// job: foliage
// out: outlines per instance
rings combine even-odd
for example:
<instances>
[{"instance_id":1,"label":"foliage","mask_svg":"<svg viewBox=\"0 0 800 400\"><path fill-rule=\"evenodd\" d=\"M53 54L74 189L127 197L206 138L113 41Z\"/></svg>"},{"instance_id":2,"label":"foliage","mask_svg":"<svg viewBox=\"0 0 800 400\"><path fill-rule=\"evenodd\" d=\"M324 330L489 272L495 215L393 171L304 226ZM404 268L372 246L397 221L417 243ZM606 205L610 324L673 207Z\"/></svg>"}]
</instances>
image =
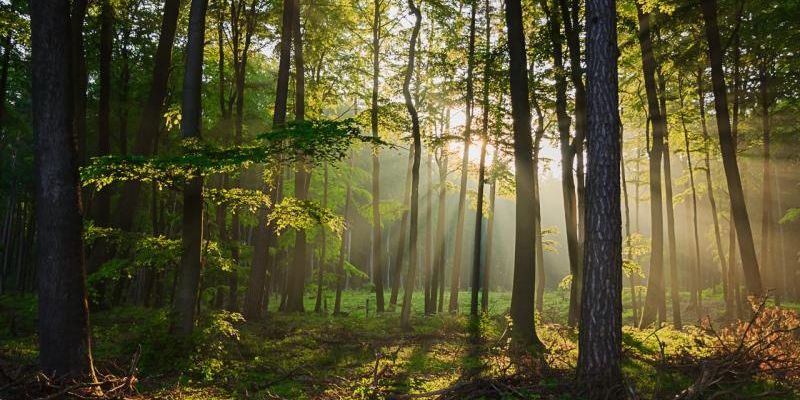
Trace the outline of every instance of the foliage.
<instances>
[{"instance_id":1,"label":"foliage","mask_svg":"<svg viewBox=\"0 0 800 400\"><path fill-rule=\"evenodd\" d=\"M341 233L344 227L344 219L327 208L320 206L318 202L310 200L300 200L293 197L285 197L282 201L274 206L268 218L270 223L274 225L278 233L288 228L292 228L296 230L308 230L318 226L322 226L336 233Z\"/></svg>"}]
</instances>

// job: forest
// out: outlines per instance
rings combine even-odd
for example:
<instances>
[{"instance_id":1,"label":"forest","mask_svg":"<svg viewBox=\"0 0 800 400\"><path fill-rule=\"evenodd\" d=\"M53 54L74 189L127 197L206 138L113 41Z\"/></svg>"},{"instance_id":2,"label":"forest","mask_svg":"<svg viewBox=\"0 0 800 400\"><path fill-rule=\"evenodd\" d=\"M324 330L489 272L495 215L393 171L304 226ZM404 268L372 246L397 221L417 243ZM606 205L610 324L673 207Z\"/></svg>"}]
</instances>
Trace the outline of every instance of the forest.
<instances>
[{"instance_id":1,"label":"forest","mask_svg":"<svg viewBox=\"0 0 800 400\"><path fill-rule=\"evenodd\" d=\"M800 0L0 0L0 399L800 399L800 59Z\"/></svg>"}]
</instances>

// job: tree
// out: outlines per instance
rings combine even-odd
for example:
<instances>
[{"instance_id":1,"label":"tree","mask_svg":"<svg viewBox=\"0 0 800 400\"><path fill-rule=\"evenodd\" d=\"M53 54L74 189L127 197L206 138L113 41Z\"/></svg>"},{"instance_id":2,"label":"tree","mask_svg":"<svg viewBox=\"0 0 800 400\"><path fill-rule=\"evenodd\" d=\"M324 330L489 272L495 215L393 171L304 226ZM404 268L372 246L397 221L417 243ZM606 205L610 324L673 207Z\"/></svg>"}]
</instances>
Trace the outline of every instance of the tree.
<instances>
[{"instance_id":1,"label":"tree","mask_svg":"<svg viewBox=\"0 0 800 400\"><path fill-rule=\"evenodd\" d=\"M750 295L761 295L763 291L751 228L747 211L731 128L728 107L727 92L722 63L722 49L716 12L716 0L702 0L701 3L708 47L708 52L711 68L712 84L715 102L716 118L720 141L720 147L731 203L732 219L734 220L741 254L746 286Z\"/></svg>"},{"instance_id":2,"label":"tree","mask_svg":"<svg viewBox=\"0 0 800 400\"><path fill-rule=\"evenodd\" d=\"M409 239L410 249L410 259L406 279L403 302L401 312L401 327L410 328L410 319L412 296L415 289L416 273L416 268L418 261L418 236L420 167L421 155L421 140L419 116L410 91L410 84L415 67L416 53L416 46L420 29L422 16L420 10L415 4L413 0L408 0L408 6L415 19L409 42L409 51L407 67L403 84L403 93L406 107L411 118L414 155L413 157L412 174Z\"/></svg>"},{"instance_id":3,"label":"tree","mask_svg":"<svg viewBox=\"0 0 800 400\"><path fill-rule=\"evenodd\" d=\"M666 319L666 303L664 285L663 256L663 225L661 179L661 158L664 154L664 140L666 132L666 120L659 107L655 77L657 66L653 52L650 27L651 21L650 13L643 10L642 5L637 2L637 12L639 24L639 41L640 45L649 119L653 126L652 145L650 151L650 188L652 232L651 262L644 308L640 324L642 328L651 325L658 318L659 324Z\"/></svg>"},{"instance_id":4,"label":"tree","mask_svg":"<svg viewBox=\"0 0 800 400\"><path fill-rule=\"evenodd\" d=\"M71 53L69 1L41 1L30 2L32 58L33 129L35 138L36 188L36 222L39 232L36 244L38 276L38 319L39 365L46 374L59 377L89 374L93 376L93 368L83 253L81 201L78 185L78 160L72 123L73 107L73 80L69 69Z\"/></svg>"},{"instance_id":5,"label":"tree","mask_svg":"<svg viewBox=\"0 0 800 400\"><path fill-rule=\"evenodd\" d=\"M466 200L469 154L469 148L471 144L471 134L473 115L474 91L474 80L473 76L475 57L475 36L476 22L477 0L470 0L470 20L468 46L465 115L464 138L461 168L461 174L457 215L457 221L454 248L454 259L451 274L451 286L448 311L455 314L458 310L458 297L460 286L461 267L466 205Z\"/></svg>"},{"instance_id":6,"label":"tree","mask_svg":"<svg viewBox=\"0 0 800 400\"><path fill-rule=\"evenodd\" d=\"M521 2L517 0L505 0L506 9L505 14L509 51L510 88L513 126L516 200L516 216L514 262L514 275L511 304L512 332L517 343L524 346L542 347L535 330L534 320L535 264L535 256L530 248L534 244L533 185L533 170L530 108L528 94L527 59L523 27Z\"/></svg>"},{"instance_id":7,"label":"tree","mask_svg":"<svg viewBox=\"0 0 800 400\"><path fill-rule=\"evenodd\" d=\"M183 194L183 216L181 265L179 273L171 331L180 336L188 336L193 332L196 306L200 281L201 265L201 244L203 236L203 178L197 175L185 184ZM186 49L182 104L181 132L184 139L200 139L201 131L202 103L201 103L203 58L207 0L192 0L190 9L188 39Z\"/></svg>"},{"instance_id":8,"label":"tree","mask_svg":"<svg viewBox=\"0 0 800 400\"><path fill-rule=\"evenodd\" d=\"M593 386L602 389L593 393L590 398L611 397L624 396L621 383L622 307L621 299L622 283L622 251L620 197L620 165L621 153L617 63L616 0L587 0L587 114L588 118L587 153L588 164L585 257L584 286L579 335L578 377L589 382L588 391L594 391Z\"/></svg>"},{"instance_id":9,"label":"tree","mask_svg":"<svg viewBox=\"0 0 800 400\"><path fill-rule=\"evenodd\" d=\"M372 205L373 241L372 252L374 272L373 278L376 294L376 309L379 313L384 311L384 292L383 287L384 273L383 254L380 212L380 162L378 149L374 148L372 159ZM374 5L372 27L372 59L373 63L370 120L372 136L378 139L378 96L380 72L380 60L382 0L374 0Z\"/></svg>"}]
</instances>

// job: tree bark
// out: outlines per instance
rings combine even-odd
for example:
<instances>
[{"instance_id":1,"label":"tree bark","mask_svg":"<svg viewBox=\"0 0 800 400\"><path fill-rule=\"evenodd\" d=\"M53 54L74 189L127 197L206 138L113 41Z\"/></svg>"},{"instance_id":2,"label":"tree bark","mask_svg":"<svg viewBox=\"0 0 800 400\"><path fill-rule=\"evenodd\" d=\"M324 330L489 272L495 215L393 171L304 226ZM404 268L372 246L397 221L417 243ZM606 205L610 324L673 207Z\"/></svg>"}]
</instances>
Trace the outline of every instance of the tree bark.
<instances>
[{"instance_id":1,"label":"tree bark","mask_svg":"<svg viewBox=\"0 0 800 400\"><path fill-rule=\"evenodd\" d=\"M175 300L172 332L179 336L188 336L193 332L195 313L200 283L201 265L201 247L203 236L203 177L194 177L185 184L183 196L183 216L181 264ZM201 133L202 101L201 102L203 57L207 0L192 0L190 9L183 89L181 127L182 137L200 139Z\"/></svg>"},{"instance_id":2,"label":"tree bark","mask_svg":"<svg viewBox=\"0 0 800 400\"><path fill-rule=\"evenodd\" d=\"M73 128L75 135L77 146L79 167L86 164L87 156L86 121L87 95L86 95L88 80L84 46L84 35L83 37L84 24L88 6L88 0L75 0L72 5L70 21L71 25L71 66L73 89L73 105L74 109L73 118Z\"/></svg>"},{"instance_id":3,"label":"tree bark","mask_svg":"<svg viewBox=\"0 0 800 400\"><path fill-rule=\"evenodd\" d=\"M513 323L512 335L519 345L543 348L535 329L534 319L535 267L535 254L530 250L535 241L533 206L533 175L532 144L530 121L530 112L526 54L521 2L517 0L505 0L505 15L509 45L509 58L510 88L513 126L516 197L516 216L514 262L514 277L510 312Z\"/></svg>"},{"instance_id":4,"label":"tree bark","mask_svg":"<svg viewBox=\"0 0 800 400\"><path fill-rule=\"evenodd\" d=\"M592 392L592 397L611 397L624 396L620 366L622 350L622 305L621 301L622 279L622 251L620 201L620 121L618 111L618 93L616 15L615 0L587 0L587 67L588 89L587 97L588 117L587 153L588 163L585 259L585 270L583 286L583 299L593 299L582 303L579 337L578 375Z\"/></svg>"},{"instance_id":5,"label":"tree bark","mask_svg":"<svg viewBox=\"0 0 800 400\"><path fill-rule=\"evenodd\" d=\"M74 75L70 69L72 53L70 35L69 1L30 1L31 19L33 122L36 174L35 178L36 224L39 233L36 242L38 285L38 323L39 365L44 373L58 377L88 374L94 376L92 358L83 251L81 198L79 188L78 163L73 122Z\"/></svg>"},{"instance_id":6,"label":"tree bark","mask_svg":"<svg viewBox=\"0 0 800 400\"><path fill-rule=\"evenodd\" d=\"M716 0L701 0L707 41L709 58L711 66L712 83L715 101L716 117L720 139L720 147L731 200L732 215L735 225L741 253L745 282L749 295L763 295L763 290L753 238L742 186L737 160L735 147L731 131L727 97L727 91L723 69L723 57L716 12Z\"/></svg>"},{"instance_id":7,"label":"tree bark","mask_svg":"<svg viewBox=\"0 0 800 400\"><path fill-rule=\"evenodd\" d=\"M403 200L404 210L401 215L400 228L396 252L397 256L391 282L390 306L390 310L394 312L397 302L401 283L402 271L407 247L406 242L409 214L408 208L410 203L412 172L414 152L412 148L408 155L408 163Z\"/></svg>"},{"instance_id":8,"label":"tree bark","mask_svg":"<svg viewBox=\"0 0 800 400\"><path fill-rule=\"evenodd\" d=\"M97 155L110 155L110 130L111 72L113 37L113 8L108 0L102 0L101 6L100 52L99 81L100 90L99 99L98 122L99 120ZM94 210L96 225L103 227L109 226L110 218L110 191L107 187L97 193Z\"/></svg>"}]
</instances>

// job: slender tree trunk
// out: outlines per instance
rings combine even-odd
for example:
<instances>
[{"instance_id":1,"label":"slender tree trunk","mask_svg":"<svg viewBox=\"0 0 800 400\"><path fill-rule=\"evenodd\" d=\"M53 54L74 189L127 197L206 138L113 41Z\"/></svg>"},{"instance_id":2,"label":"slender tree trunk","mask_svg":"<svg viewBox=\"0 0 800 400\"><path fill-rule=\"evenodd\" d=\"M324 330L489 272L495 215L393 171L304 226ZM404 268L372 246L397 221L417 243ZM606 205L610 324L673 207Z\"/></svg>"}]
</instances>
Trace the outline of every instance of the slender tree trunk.
<instances>
[{"instance_id":1,"label":"slender tree trunk","mask_svg":"<svg viewBox=\"0 0 800 400\"><path fill-rule=\"evenodd\" d=\"M415 69L416 45L419 34L422 16L419 8L415 5L413 0L408 0L408 6L411 12L415 17L415 23L413 27L409 44L409 51L407 68L403 85L403 91L406 107L411 117L414 154L412 170L412 174L409 239L410 249L410 260L406 278L406 282L401 313L401 327L410 328L410 319L412 296L415 288L414 283L416 279L416 269L418 261L418 237L419 195L419 175L421 152L421 141L419 117L410 92L410 85L413 73Z\"/></svg>"},{"instance_id":2,"label":"slender tree trunk","mask_svg":"<svg viewBox=\"0 0 800 400\"><path fill-rule=\"evenodd\" d=\"M541 141L544 137L545 129L544 114L539 103L536 93L532 90L531 97L531 103L536 114L537 121L534 135L533 154L533 166L534 204L534 221L536 265L536 284L535 303L536 311L541 314L543 310L545 279L543 249L543 237L541 219L541 203L540 182L538 174L540 157ZM533 68L531 68L531 76L533 72Z\"/></svg>"},{"instance_id":3,"label":"slender tree trunk","mask_svg":"<svg viewBox=\"0 0 800 400\"><path fill-rule=\"evenodd\" d=\"M619 141L620 139L620 163L621 179L623 195L625 218L625 225L626 257L629 262L633 261L631 245L631 233L630 212L628 188L626 173L626 168L624 154L624 133L623 126L620 122ZM635 277L636 273L631 271L629 275L632 314L634 327L638 319L638 311L639 307L636 294Z\"/></svg>"},{"instance_id":4,"label":"slender tree trunk","mask_svg":"<svg viewBox=\"0 0 800 400\"><path fill-rule=\"evenodd\" d=\"M75 145L75 131L72 125L74 87L71 58L69 2L65 0L32 1L30 5L31 21L33 118L36 172L35 183L36 224L39 233L36 242L38 277L38 322L39 366L46 374L59 377L89 374L94 377L92 360L86 282L83 253L81 200L78 173L78 160Z\"/></svg>"},{"instance_id":5,"label":"slender tree trunk","mask_svg":"<svg viewBox=\"0 0 800 400\"><path fill-rule=\"evenodd\" d=\"M445 233L444 233L446 221L446 198L448 163L448 155L446 147L442 147L437 158L437 163L439 175L438 207L437 210L437 226L435 236L436 249L433 284L438 290L438 299L436 307L436 312L443 312L444 303L443 305L445 283L444 280L445 274L446 252ZM449 108L446 112L446 127L443 135L449 134Z\"/></svg>"},{"instance_id":6,"label":"slender tree trunk","mask_svg":"<svg viewBox=\"0 0 800 400\"><path fill-rule=\"evenodd\" d=\"M184 185L183 202L182 255L171 330L179 336L189 336L194 329L195 310L200 284L201 262L201 246L203 235L203 177L194 177ZM183 138L201 138L201 129L202 103L201 101L203 57L207 0L192 0L190 10L183 89L181 128Z\"/></svg>"},{"instance_id":7,"label":"slender tree trunk","mask_svg":"<svg viewBox=\"0 0 800 400\"><path fill-rule=\"evenodd\" d=\"M138 155L148 155L152 153L156 135L162 120L162 110L166 98L172 53L180 5L180 0L166 0L164 5L162 22L158 44L154 58L153 77L151 82L147 99L142 109L139 125L131 153ZM119 202L113 214L116 220L114 225L123 230L131 230L135 215L131 210L135 210L138 204L141 192L141 182L133 181L124 184L120 198L125 198L125 202ZM99 255L101 264L110 253L106 250L106 255ZM90 263L90 268L95 264Z\"/></svg>"},{"instance_id":8,"label":"slender tree trunk","mask_svg":"<svg viewBox=\"0 0 800 400\"><path fill-rule=\"evenodd\" d=\"M333 315L341 315L341 303L344 275L344 264L349 240L349 226L348 222L350 213L352 198L352 173L354 160L354 156L351 149L348 173L344 213L345 223L345 228L342 233L342 237L339 254L336 276L336 291Z\"/></svg>"},{"instance_id":9,"label":"slender tree trunk","mask_svg":"<svg viewBox=\"0 0 800 400\"><path fill-rule=\"evenodd\" d=\"M378 149L374 147L372 158L372 178L373 244L372 253L374 270L372 275L376 293L376 309L379 313L384 311L384 292L383 287L384 271L382 237L380 213L380 161ZM374 0L374 10L372 28L372 50L373 66L371 108L370 116L372 134L374 138L379 138L378 125L378 97L380 70L381 14L382 0ZM396 294L394 300L391 305L396 305Z\"/></svg>"},{"instance_id":10,"label":"slender tree trunk","mask_svg":"<svg viewBox=\"0 0 800 400\"><path fill-rule=\"evenodd\" d=\"M496 179L491 179L489 195L489 214L487 224L486 242L485 247L483 283L482 284L483 291L481 299L481 307L483 313L487 313L489 308L489 294L491 287L491 273L493 248L494 232L495 209L496 193ZM496 147L492 157L492 166L496 165L498 149ZM539 282L543 282L540 278Z\"/></svg>"},{"instance_id":11,"label":"slender tree trunk","mask_svg":"<svg viewBox=\"0 0 800 400\"><path fill-rule=\"evenodd\" d=\"M98 118L99 122L97 155L110 155L110 113L111 91L111 70L113 38L113 8L108 0L102 0L101 6L100 55L99 81L100 88ZM108 187L98 192L94 210L95 222L98 226L105 227L109 226L110 218L110 191Z\"/></svg>"},{"instance_id":12,"label":"slender tree trunk","mask_svg":"<svg viewBox=\"0 0 800 400\"><path fill-rule=\"evenodd\" d=\"M458 208L455 242L454 247L454 259L451 274L451 283L448 311L452 313L458 313L458 298L460 287L461 268L463 253L463 244L466 203L466 198L468 174L469 148L471 144L471 132L473 115L474 91L474 79L473 75L475 54L475 38L476 20L477 0L471 0L470 22L468 48L467 72L465 117L464 139L461 168L461 175Z\"/></svg>"},{"instance_id":13,"label":"slender tree trunk","mask_svg":"<svg viewBox=\"0 0 800 400\"><path fill-rule=\"evenodd\" d=\"M586 135L586 94L581 67L579 1L573 0L568 4L567 0L558 0L559 5L562 16L563 26L569 52L570 76L574 89L574 101L575 137L569 146L571 155L568 159L570 168L566 172L569 176L564 177L568 181L567 190L573 178L572 173L573 157L575 157L575 173L574 194L569 194L575 204L572 217L567 219L567 230L575 229L575 242L573 246L575 264L572 270L573 278L571 282L571 289L568 321L572 327L579 320L580 302L582 293L583 249L585 218L585 186L583 149ZM568 241L570 235L568 231Z\"/></svg>"},{"instance_id":14,"label":"slender tree trunk","mask_svg":"<svg viewBox=\"0 0 800 400\"><path fill-rule=\"evenodd\" d=\"M406 243L409 213L407 210L410 204L412 172L414 152L412 148L408 155L408 164L403 198L404 204L404 210L401 215L400 228L396 253L397 257L395 262L395 266L392 277L390 300L390 310L393 311L396 306L401 283L402 270L407 248Z\"/></svg>"},{"instance_id":15,"label":"slender tree trunk","mask_svg":"<svg viewBox=\"0 0 800 400\"><path fill-rule=\"evenodd\" d=\"M425 232L425 252L424 256L425 264L425 312L427 315L434 314L436 309L436 296L432 280L433 270L432 256L433 258L433 241L432 232L433 228L432 209L432 202L434 194L432 168L432 154L429 149L426 162L427 178L427 190L425 212L426 225Z\"/></svg>"},{"instance_id":16,"label":"slender tree trunk","mask_svg":"<svg viewBox=\"0 0 800 400\"><path fill-rule=\"evenodd\" d=\"M643 71L647 98L648 114L653 125L652 149L650 149L650 178L651 226L651 264L648 281L645 305L639 327L647 327L654 323L658 317L659 326L665 319L665 298L663 260L663 226L661 180L661 159L663 155L664 139L666 131L666 122L659 107L655 77L657 68L652 47L650 29L650 14L643 12L641 5L637 3L637 9L639 25L639 39L643 62Z\"/></svg>"},{"instance_id":17,"label":"slender tree trunk","mask_svg":"<svg viewBox=\"0 0 800 400\"><path fill-rule=\"evenodd\" d=\"M701 0L705 26L715 102L716 117L720 139L720 145L727 182L731 199L732 215L735 225L741 253L746 286L750 295L761 295L763 291L751 228L741 182L734 142L731 132L727 98L727 91L722 64L723 58L716 12L716 0Z\"/></svg>"},{"instance_id":18,"label":"slender tree trunk","mask_svg":"<svg viewBox=\"0 0 800 400\"><path fill-rule=\"evenodd\" d=\"M763 143L762 211L761 232L761 264L765 270L765 274L770 278L766 280L771 283L771 289L775 291L776 301L779 305L783 294L782 290L778 290L781 285L777 268L770 254L772 250L770 246L771 232L774 228L771 215L773 210L772 187L772 174L770 162L770 119L769 110L770 104L769 87L769 75L767 61L762 61L759 67L759 97L758 104L761 112Z\"/></svg>"},{"instance_id":19,"label":"slender tree trunk","mask_svg":"<svg viewBox=\"0 0 800 400\"><path fill-rule=\"evenodd\" d=\"M294 266L290 273L290 284L287 302L287 311L294 312L304 312L303 300L305 289L305 277L308 264L308 254L307 233L303 230L297 230L296 235L294 253ZM303 50L300 21L301 21L299 0L293 0L293 35L295 70L295 121L304 121L305 111L305 80ZM305 164L300 161L295 172L295 196L299 201L307 200L310 181L310 172Z\"/></svg>"},{"instance_id":20,"label":"slender tree trunk","mask_svg":"<svg viewBox=\"0 0 800 400\"><path fill-rule=\"evenodd\" d=\"M574 282L578 276L580 260L577 227L577 201L575 191L575 185L572 168L574 157L573 149L570 144L570 118L567 112L567 84L564 66L560 22L558 12L550 10L547 0L540 0L540 4L548 18L548 29L552 47L554 68L558 71L555 78L556 104L556 112L559 136L561 159L562 185L568 253L570 265L570 271ZM568 316L568 325L573 326L577 325L579 312L578 303L579 294L577 290L579 286L576 284L571 286Z\"/></svg>"},{"instance_id":21,"label":"slender tree trunk","mask_svg":"<svg viewBox=\"0 0 800 400\"><path fill-rule=\"evenodd\" d=\"M323 287L326 259L326 232L324 226L321 229L321 238L320 261L318 266L317 291L315 305L315 312L319 313L323 312L322 302L323 298ZM328 166L327 163L324 165L323 194L322 207L326 209L328 200Z\"/></svg>"},{"instance_id":22,"label":"slender tree trunk","mask_svg":"<svg viewBox=\"0 0 800 400\"><path fill-rule=\"evenodd\" d=\"M692 150L690 146L690 142L688 130L686 125L685 116L683 89L683 82L682 77L679 80L679 94L678 94L681 110L679 114L684 136L685 150L687 157L688 170L690 181L690 186L692 197L692 218L695 256L694 263L694 268L688 269L690 279L688 279L690 286L690 308L695 309L697 318L701 319L701 310L699 301L700 297L699 291L701 276L701 265L700 246L698 222L697 201L697 195L694 174L694 168L692 160ZM717 244L720 245L718 230L718 225L716 225L717 240ZM722 282L726 282L725 277ZM725 256L720 252L723 258Z\"/></svg>"},{"instance_id":23,"label":"slender tree trunk","mask_svg":"<svg viewBox=\"0 0 800 400\"><path fill-rule=\"evenodd\" d=\"M617 45L615 0L587 0L587 23L588 133L587 150L588 165L586 225L585 268L583 287L583 299L593 299L582 303L579 336L578 375L586 384L595 397L624 397L620 365L622 356L622 250L620 200L620 172L621 152L617 65L616 58L619 53Z\"/></svg>"},{"instance_id":24,"label":"slender tree trunk","mask_svg":"<svg viewBox=\"0 0 800 400\"><path fill-rule=\"evenodd\" d=\"M673 323L673 327L678 330L682 329L681 307L680 300L680 289L677 262L677 255L675 231L675 225L672 182L671 173L671 155L667 127L665 122L663 158L666 214L667 223L668 246L670 265L670 294L672 306ZM658 79L660 108L662 118L666 121L667 117L666 96L666 80L663 74L659 69L657 73Z\"/></svg>"},{"instance_id":25,"label":"slender tree trunk","mask_svg":"<svg viewBox=\"0 0 800 400\"><path fill-rule=\"evenodd\" d=\"M734 296L729 294L733 293L734 283L730 279L730 271L735 271L735 267L736 263L734 258L729 257L730 262L726 262L726 257L722 245L719 220L714 192L713 183L711 172L710 155L711 138L709 134L705 117L705 96L702 83L703 82L702 71L698 71L697 80L699 109L701 124L704 140L704 157L706 182L715 234L718 253L723 271L728 270L728 290L729 296L726 297L726 314L733 315ZM701 273L698 271L697 281L698 301L698 306L702 307L702 293L703 285Z\"/></svg>"},{"instance_id":26,"label":"slender tree trunk","mask_svg":"<svg viewBox=\"0 0 800 400\"><path fill-rule=\"evenodd\" d=\"M533 203L534 194L533 187L533 169L531 128L526 52L521 3L519 0L505 0L505 15L509 45L509 55L510 87L514 140L514 155L516 198L516 216L514 262L514 277L510 312L513 323L513 335L516 342L524 346L542 347L535 330L534 315L535 271L535 254L530 250L535 241Z\"/></svg>"},{"instance_id":27,"label":"slender tree trunk","mask_svg":"<svg viewBox=\"0 0 800 400\"><path fill-rule=\"evenodd\" d=\"M75 134L77 146L79 166L85 165L87 157L86 120L87 97L86 93L87 89L88 79L85 55L83 30L88 4L88 0L73 0L70 20L71 26L71 66L73 89L73 105L74 109L73 118L73 130Z\"/></svg>"},{"instance_id":28,"label":"slender tree trunk","mask_svg":"<svg viewBox=\"0 0 800 400\"><path fill-rule=\"evenodd\" d=\"M3 50L2 67L0 67L0 127L3 126L6 108L5 106L7 94L8 80L8 76L10 61L10 57L12 49L12 40L10 34L8 34L3 37Z\"/></svg>"}]
</instances>

